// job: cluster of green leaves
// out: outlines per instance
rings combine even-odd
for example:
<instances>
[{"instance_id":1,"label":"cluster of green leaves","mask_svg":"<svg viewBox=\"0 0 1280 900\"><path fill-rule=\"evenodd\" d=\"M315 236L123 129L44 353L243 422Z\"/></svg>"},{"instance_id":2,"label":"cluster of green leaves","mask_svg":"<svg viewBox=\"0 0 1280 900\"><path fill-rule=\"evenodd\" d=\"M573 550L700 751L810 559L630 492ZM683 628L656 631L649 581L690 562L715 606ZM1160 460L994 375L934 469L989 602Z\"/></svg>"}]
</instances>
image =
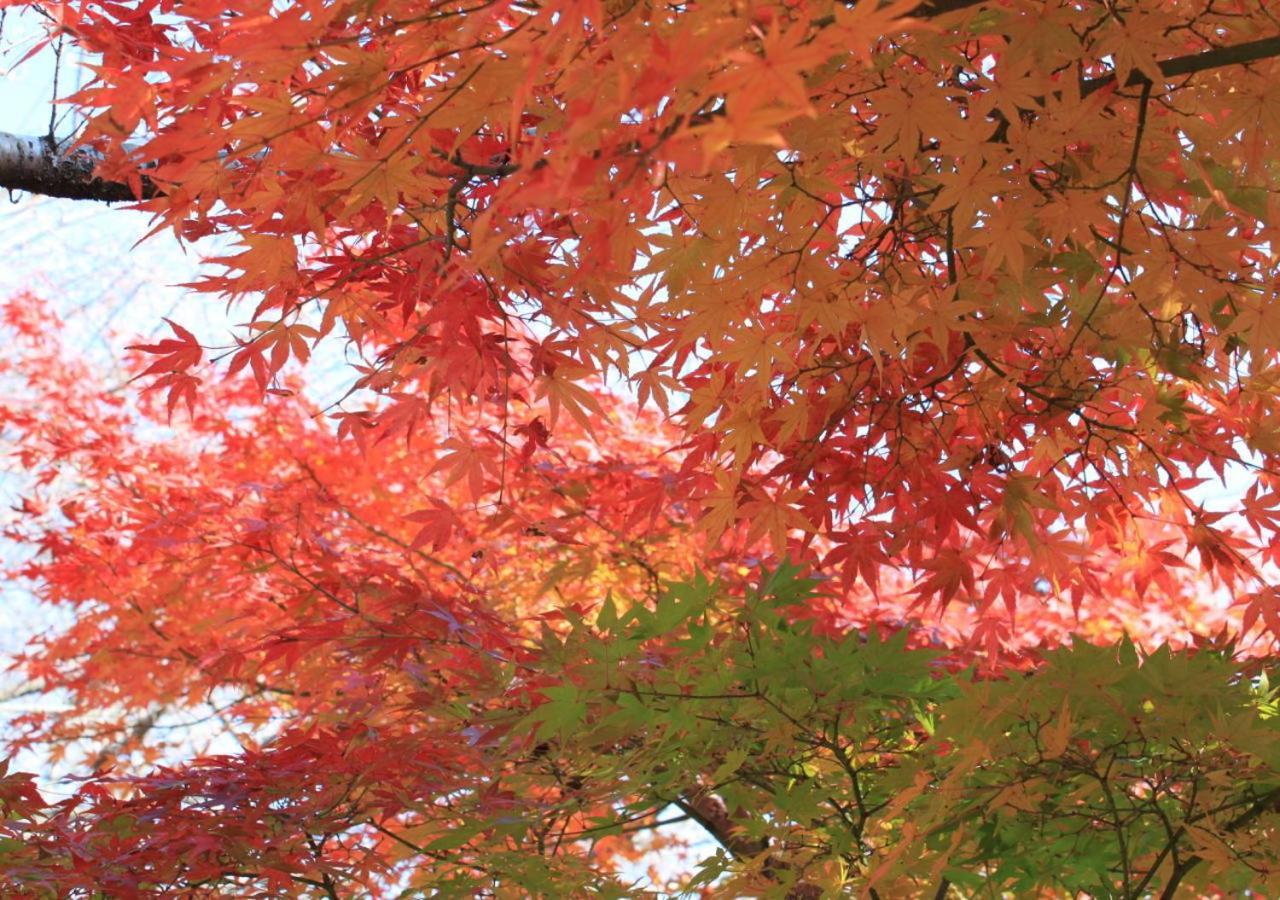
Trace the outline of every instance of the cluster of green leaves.
<instances>
[{"instance_id":1,"label":"cluster of green leaves","mask_svg":"<svg viewBox=\"0 0 1280 900\"><path fill-rule=\"evenodd\" d=\"M1259 886L1280 862L1275 829L1280 823L1280 719L1265 673L1243 674L1239 663L1221 651L1140 653L1129 641L1106 649L1082 644L1049 652L1033 671L996 676L957 666L933 648L909 646L909 634L822 634L800 613L810 605L818 584L783 566L746 598L731 598L706 579L670 585L655 605L605 606L594 621L580 618L543 630L539 681L511 687L531 691L537 704L508 734L535 746L505 781L505 789L544 799L542 822L523 825L551 840L550 826L582 813L568 836L596 840L678 813L696 821L718 839L686 887L712 885L731 894L811 896L857 890L894 897L939 891L1060 891L1135 898L1196 886L1204 890ZM499 824L472 820L458 845L494 834Z\"/></svg>"}]
</instances>

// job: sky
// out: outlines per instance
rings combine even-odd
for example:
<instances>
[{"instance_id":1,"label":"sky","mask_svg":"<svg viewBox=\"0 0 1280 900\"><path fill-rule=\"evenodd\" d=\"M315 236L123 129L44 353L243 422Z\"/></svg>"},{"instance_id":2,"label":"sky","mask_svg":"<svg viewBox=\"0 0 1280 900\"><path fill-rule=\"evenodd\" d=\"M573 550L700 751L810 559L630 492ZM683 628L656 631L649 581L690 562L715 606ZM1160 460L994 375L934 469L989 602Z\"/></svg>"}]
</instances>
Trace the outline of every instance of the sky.
<instances>
[{"instance_id":1,"label":"sky","mask_svg":"<svg viewBox=\"0 0 1280 900\"><path fill-rule=\"evenodd\" d=\"M145 215L97 204L22 195L0 196L0 244L5 262L0 268L0 297L8 298L21 291L31 290L52 304L67 323L69 345L87 353L106 369L116 368L126 337L155 333L160 317L174 310L182 300L181 290L167 286L192 277L197 263L176 241L164 235L135 247L148 228ZM56 57L48 48L15 68L14 63L30 50L41 33L30 10L5 10L0 42L0 131L23 135L46 134L50 123ZM0 599L0 654L21 644L37 623L28 604L7 585ZM0 479L0 516L16 517L8 507L21 487L21 474L7 469ZM63 91L75 88L74 59L69 50L62 61L59 83ZM64 114L58 122L58 134L67 135L78 124Z\"/></svg>"},{"instance_id":2,"label":"sky","mask_svg":"<svg viewBox=\"0 0 1280 900\"><path fill-rule=\"evenodd\" d=\"M142 241L150 227L148 216L118 206L24 195L6 197L0 192L0 240L4 263L0 268L0 297L5 299L27 290L51 304L65 323L65 343L100 367L105 380L127 378L120 363L124 346L167 330L162 317L174 316L203 336L225 333L231 322L221 304L188 299L178 284L193 280L199 270L199 257L166 232ZM43 34L31 10L5 10L0 42L0 131L31 136L47 134L53 113L59 138L71 135L80 123L52 103L56 68L60 95L75 89L79 75L76 54L68 47L59 66L52 47L15 66ZM23 585L0 581L0 664L39 631L59 624L59 615L39 603ZM12 508L26 485L25 475L9 460L0 455L0 529L20 517ZM58 699L47 694L28 694L0 703L0 736L9 717L34 708L57 709ZM19 756L12 768L37 772L47 794L56 798L69 793L56 784L57 774L42 760ZM0 668L0 699L25 687ZM20 558L14 546L0 541L0 565L10 566Z\"/></svg>"}]
</instances>

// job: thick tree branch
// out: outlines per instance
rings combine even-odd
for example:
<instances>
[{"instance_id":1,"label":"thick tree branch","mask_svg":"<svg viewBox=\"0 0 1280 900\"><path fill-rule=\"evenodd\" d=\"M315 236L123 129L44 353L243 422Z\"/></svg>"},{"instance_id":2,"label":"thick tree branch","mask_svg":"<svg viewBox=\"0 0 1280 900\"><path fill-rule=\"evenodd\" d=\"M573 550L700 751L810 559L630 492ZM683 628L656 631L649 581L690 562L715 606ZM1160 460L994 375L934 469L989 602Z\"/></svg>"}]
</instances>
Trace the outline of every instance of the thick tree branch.
<instances>
[{"instance_id":1,"label":"thick tree branch","mask_svg":"<svg viewBox=\"0 0 1280 900\"><path fill-rule=\"evenodd\" d=\"M924 0L906 15L918 19L928 19L940 17L945 15L991 2L991 0ZM834 14L815 18L812 23L815 27L820 28L832 25L836 20ZM848 5L853 5L850 0L846 0Z\"/></svg>"},{"instance_id":2,"label":"thick tree branch","mask_svg":"<svg viewBox=\"0 0 1280 900\"><path fill-rule=\"evenodd\" d=\"M990 2L990 0L924 0L909 14L915 17L922 18L927 18L940 16Z\"/></svg>"},{"instance_id":3,"label":"thick tree branch","mask_svg":"<svg viewBox=\"0 0 1280 900\"><path fill-rule=\"evenodd\" d=\"M1158 63L1161 72L1168 78L1189 75L1208 70L1234 65L1240 65L1280 56L1280 35L1244 43L1166 59ZM1113 73L1084 81L1081 88L1082 97L1087 95L1115 83L1117 76ZM1152 82L1147 75L1135 69L1129 75L1125 83L1126 87L1148 86Z\"/></svg>"},{"instance_id":4,"label":"thick tree branch","mask_svg":"<svg viewBox=\"0 0 1280 900\"><path fill-rule=\"evenodd\" d=\"M723 801L705 788L700 788L686 793L676 801L676 805L698 824L736 859L740 860L752 858L767 849L767 843L745 837L733 819Z\"/></svg>"},{"instance_id":5,"label":"thick tree branch","mask_svg":"<svg viewBox=\"0 0 1280 900\"><path fill-rule=\"evenodd\" d=\"M746 836L723 801L703 786L686 793L676 800L676 805L707 832L737 860L750 859L769 849L769 840L755 840ZM788 900L814 900L822 894L821 888L802 880L791 886L787 893ZM780 874L789 867L784 860L770 856L765 864L764 875L773 880L780 880Z\"/></svg>"},{"instance_id":6,"label":"thick tree branch","mask_svg":"<svg viewBox=\"0 0 1280 900\"><path fill-rule=\"evenodd\" d=\"M114 202L131 202L139 199L128 185L96 178L92 175L99 158L92 152L81 148L66 154L47 138L12 135L0 132L0 188L68 199ZM154 193L154 189L146 179L142 182L144 198Z\"/></svg>"}]
</instances>

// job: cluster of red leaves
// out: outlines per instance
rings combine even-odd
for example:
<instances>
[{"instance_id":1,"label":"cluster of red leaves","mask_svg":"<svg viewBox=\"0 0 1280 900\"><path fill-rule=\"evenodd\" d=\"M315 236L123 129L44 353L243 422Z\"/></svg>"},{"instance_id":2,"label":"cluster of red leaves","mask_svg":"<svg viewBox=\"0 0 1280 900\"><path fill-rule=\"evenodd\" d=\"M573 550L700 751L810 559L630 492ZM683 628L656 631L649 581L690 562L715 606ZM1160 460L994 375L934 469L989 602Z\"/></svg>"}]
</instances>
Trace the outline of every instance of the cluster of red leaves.
<instances>
[{"instance_id":1,"label":"cluster of red leaves","mask_svg":"<svg viewBox=\"0 0 1280 900\"><path fill-rule=\"evenodd\" d=\"M364 353L355 388L337 413L340 433L361 441L425 431L455 403L501 415L544 399L547 415L450 453L476 494L511 457L516 436L600 417L591 386L608 375L628 380L642 402L676 412L685 447L675 486L713 536L741 521L781 552L818 559L848 586L898 574L915 579L922 601L977 605L1037 594L1038 578L1077 605L1102 592L1112 557L1148 546L1193 559L1229 585L1253 621L1274 630L1278 612L1267 574L1276 561L1275 265L1266 164L1280 129L1265 100L1274 61L1206 61L1195 54L1256 39L1273 27L1258 4L1137 3L1121 17L1093 4L781 2L681 4L585 1L449 3L234 0L221 4L52 3L59 27L102 60L74 102L92 116L87 137L105 153L104 174L154 189L145 206L185 238L226 235L240 244L197 289L254 303L251 323L226 362L267 388L326 335L342 334ZM1208 473L1249 472L1251 541L1225 526L1193 490ZM171 402L193 398L200 354L182 335L151 348ZM451 534L447 518L426 517L432 544ZM1176 528L1151 538L1151 518ZM1165 77L1169 59L1191 78Z\"/></svg>"},{"instance_id":2,"label":"cluster of red leaves","mask_svg":"<svg viewBox=\"0 0 1280 900\"><path fill-rule=\"evenodd\" d=\"M538 800L487 788L513 759L502 735L472 726L479 713L526 711L544 700L535 637L575 616L593 616L608 596L654 596L659 578L708 569L736 592L755 574L742 561L776 562L743 525L714 545L695 526L695 511L671 491L681 465L660 422L598 392L605 441L566 423L549 442L530 429L538 453L512 455L502 470L471 473L448 460L477 443L497 439L498 422L453 420L453 431L420 430L411 441L381 441L364 448L338 439L300 395L261 400L254 385L230 380L206 386L213 401L171 425L162 401L144 396L139 406L103 386L84 362L61 352L50 312L25 296L5 308L15 350L0 366L8 392L0 420L31 485L8 537L33 551L20 573L48 605L73 611L71 624L43 633L15 663L23 675L58 691L68 709L22 716L10 746L39 749L49 760L86 746L99 776L25 835L26 853L5 858L11 876L60 891L91 886L128 894L142 883L192 885L250 872L279 889L336 878L374 886L393 880L407 848L444 840L468 810L422 798L467 797L478 817ZM882 583L880 596L833 581L813 615L824 629L913 627L916 642L968 646L975 635L1006 664L1079 630L1110 640L1124 624L1148 641L1179 640L1224 622L1221 605L1197 593L1200 581L1166 551L1133 535L1134 553L1111 561L1097 599L1085 598L1078 620L1068 604L1044 596L1035 615L989 617L955 605L942 617L908 620L916 597L909 581ZM220 722L240 750L176 767L166 763L171 741L156 723L182 712ZM987 583L1018 589L1024 574L992 572ZM643 852L618 836L598 849L633 856ZM150 771L121 781L105 772L131 763ZM8 804L28 803L27 783L14 783ZM501 501L476 503L471 478ZM584 865L575 855L555 865Z\"/></svg>"},{"instance_id":3,"label":"cluster of red leaves","mask_svg":"<svg viewBox=\"0 0 1280 900\"><path fill-rule=\"evenodd\" d=\"M380 829L401 831L421 798L477 792L485 805L513 803L481 789L503 763L469 731L468 709L523 708L539 699L527 640L568 608L586 612L610 591L629 597L653 594L659 575L707 565L737 579L743 544L712 555L666 489L676 474L660 424L651 415L634 418L605 394L595 400L611 439L603 446L567 425L551 450L537 418L523 430L541 454L514 452L502 471L458 461L475 442L497 441L500 422L454 420L456 430L360 447L336 437L322 416L298 396L261 400L255 386L242 380L206 386L213 403L199 405L190 420L170 426L162 397L142 397L140 408L105 387L85 363L60 353L53 315L28 296L7 307L6 323L19 348L2 366L9 393L0 417L31 490L8 537L33 551L20 573L44 601L74 611L72 624L39 636L16 663L26 678L60 691L68 710L26 715L14 722L9 748L34 748L54 762L75 747L99 770L126 763L163 764L170 741L152 726L169 713L219 720L241 745L237 755L206 757L187 767L155 769L123 795L109 780L87 786L26 837L31 857L5 857L5 873L24 885L97 887L128 894L141 883L196 883L241 867L280 889L333 870L358 881L391 878L405 847ZM458 810L440 810L440 821L416 821L414 835L452 828ZM311 846L314 834L347 833L327 846ZM483 491L504 499L477 505L471 493Z\"/></svg>"}]
</instances>

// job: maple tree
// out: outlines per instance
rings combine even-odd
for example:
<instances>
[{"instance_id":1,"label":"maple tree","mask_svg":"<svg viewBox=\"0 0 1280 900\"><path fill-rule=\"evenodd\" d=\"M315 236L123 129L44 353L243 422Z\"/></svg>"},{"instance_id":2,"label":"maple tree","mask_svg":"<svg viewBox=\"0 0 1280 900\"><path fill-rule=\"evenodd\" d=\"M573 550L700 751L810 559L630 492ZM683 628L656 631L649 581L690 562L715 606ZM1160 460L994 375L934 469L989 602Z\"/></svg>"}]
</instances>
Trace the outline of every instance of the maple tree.
<instances>
[{"instance_id":1,"label":"maple tree","mask_svg":"<svg viewBox=\"0 0 1280 900\"><path fill-rule=\"evenodd\" d=\"M133 201L183 240L220 242L195 290L234 303L250 320L227 347L205 346L177 320L170 337L135 347L148 393L131 405L58 347L47 309L28 296L8 306L8 329L26 345L2 370L24 385L0 412L33 491L11 536L40 551L24 571L44 600L76 611L18 662L28 676L68 694L70 713L23 719L15 747L91 747L92 777L66 802L46 803L25 774L3 775L0 877L19 890L142 892L626 894L625 860L640 859L666 816L694 821L716 840L682 886L738 895L861 891L873 896L1041 890L1132 897L1266 885L1276 868L1278 717L1267 674L1280 633L1276 213L1280 23L1264 4L1233 0L659 3L643 0L77 3L38 3L51 29L94 55L91 81L70 99L89 119L76 148L11 137L0 140L0 185L70 197ZM154 725L167 711L212 706L241 750L173 764ZM328 406L303 399L296 367L328 341L349 342L351 389ZM1211 503L1213 480L1244 487Z\"/></svg>"}]
</instances>

